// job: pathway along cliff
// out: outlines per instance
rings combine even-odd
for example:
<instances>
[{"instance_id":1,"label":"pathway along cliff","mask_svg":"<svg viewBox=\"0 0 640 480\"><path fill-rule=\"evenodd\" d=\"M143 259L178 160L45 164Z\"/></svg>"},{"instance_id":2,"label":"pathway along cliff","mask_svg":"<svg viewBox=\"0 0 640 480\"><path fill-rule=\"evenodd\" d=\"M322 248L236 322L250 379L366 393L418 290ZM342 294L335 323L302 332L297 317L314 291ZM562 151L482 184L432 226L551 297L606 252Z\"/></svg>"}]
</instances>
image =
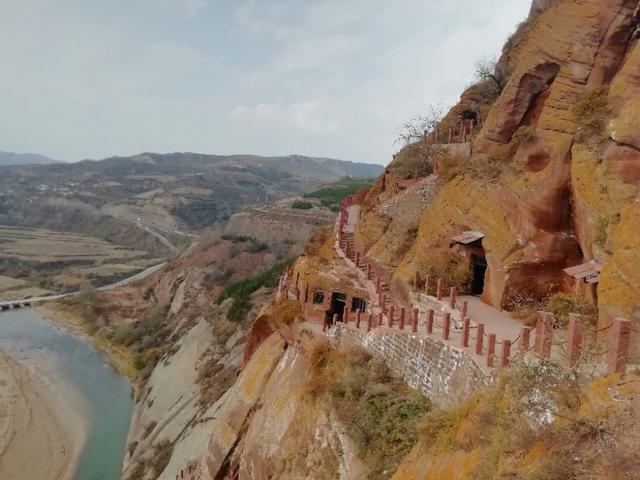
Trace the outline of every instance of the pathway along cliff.
<instances>
[{"instance_id":1,"label":"pathway along cliff","mask_svg":"<svg viewBox=\"0 0 640 480\"><path fill-rule=\"evenodd\" d=\"M87 479L98 480L115 480L120 478L126 439L132 411L131 389L127 381L114 370L106 358L92 347L65 331L42 319L35 311L26 309L0 313L0 349L11 358L0 357L0 374L4 385L16 393L9 398L0 395L0 408L9 414L0 423L0 477L15 480Z\"/></svg>"}]
</instances>

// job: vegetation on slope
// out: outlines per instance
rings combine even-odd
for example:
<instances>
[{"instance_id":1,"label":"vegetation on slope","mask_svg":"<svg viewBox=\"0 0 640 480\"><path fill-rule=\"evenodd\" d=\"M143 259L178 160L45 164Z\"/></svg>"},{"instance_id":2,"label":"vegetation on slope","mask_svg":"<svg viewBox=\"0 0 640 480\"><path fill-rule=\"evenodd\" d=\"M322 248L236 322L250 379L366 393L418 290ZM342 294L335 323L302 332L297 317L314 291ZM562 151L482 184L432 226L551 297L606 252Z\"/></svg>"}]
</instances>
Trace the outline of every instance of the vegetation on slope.
<instances>
[{"instance_id":1,"label":"vegetation on slope","mask_svg":"<svg viewBox=\"0 0 640 480\"><path fill-rule=\"evenodd\" d=\"M374 179L366 178L357 178L347 176L336 182L326 185L315 191L304 195L305 198L315 198L320 200L323 206L329 208L333 211L338 211L340 203L344 198L355 193L362 188L369 188L372 184Z\"/></svg>"},{"instance_id":2,"label":"vegetation on slope","mask_svg":"<svg viewBox=\"0 0 640 480\"><path fill-rule=\"evenodd\" d=\"M504 479L541 480L602 479L631 480L640 478L639 462L633 445L636 440L633 425L637 426L638 390L637 378L623 380L615 376L595 381L586 387L575 375L544 363L533 366L521 365L506 372L495 386L483 391L453 410L434 409L423 419L419 445L404 462L393 479L416 478L413 472L422 471L428 478L478 480Z\"/></svg>"},{"instance_id":3,"label":"vegetation on slope","mask_svg":"<svg viewBox=\"0 0 640 480\"><path fill-rule=\"evenodd\" d=\"M240 322L245 318L252 306L249 296L262 287L268 287L272 288L277 286L279 277L283 271L291 265L292 260L286 260L278 263L269 269L253 278L240 281L227 285L217 298L216 303L220 304L228 298L232 298L233 302L227 313L227 319L234 322Z\"/></svg>"},{"instance_id":4,"label":"vegetation on slope","mask_svg":"<svg viewBox=\"0 0 640 480\"><path fill-rule=\"evenodd\" d=\"M349 436L354 440L358 455L366 464L369 469L367 479L388 479L418 439L417 425L419 420L431 407L429 400L410 388L403 382L393 377L383 361L372 357L362 350L356 349L344 351L335 351L326 343L316 347L311 357L312 375L307 384L307 392L322 402L328 402L332 407L339 420L346 426Z\"/></svg>"}]
</instances>

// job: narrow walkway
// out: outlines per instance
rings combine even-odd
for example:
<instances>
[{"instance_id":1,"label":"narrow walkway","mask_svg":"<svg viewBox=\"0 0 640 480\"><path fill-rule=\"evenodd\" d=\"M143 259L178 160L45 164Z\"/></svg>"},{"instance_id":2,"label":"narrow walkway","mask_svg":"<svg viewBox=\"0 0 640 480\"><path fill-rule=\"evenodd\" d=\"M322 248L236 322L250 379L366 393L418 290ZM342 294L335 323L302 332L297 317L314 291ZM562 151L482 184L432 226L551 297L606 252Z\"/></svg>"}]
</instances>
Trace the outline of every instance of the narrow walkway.
<instances>
[{"instance_id":1,"label":"narrow walkway","mask_svg":"<svg viewBox=\"0 0 640 480\"><path fill-rule=\"evenodd\" d=\"M467 301L468 305L468 316L476 322L485 324L485 328L489 331L496 334L499 341L506 339L514 341L520 334L523 324L510 316L508 312L498 310L482 301L479 297L465 295L458 297L461 302Z\"/></svg>"},{"instance_id":2,"label":"narrow walkway","mask_svg":"<svg viewBox=\"0 0 640 480\"><path fill-rule=\"evenodd\" d=\"M492 353L491 357L497 357L504 346L501 364L517 357L516 344L520 338L524 325L511 317L508 313L483 303L479 298L471 296L457 296L454 302L444 296L440 300L419 290L412 290L410 294L410 304L403 309L394 299L389 286L383 279L375 265L370 262L368 266L361 254L356 253L353 239L360 212L360 205L354 204L346 207L336 225L338 234L334 249L349 268L355 272L362 286L370 292L371 302L367 311L375 316L373 327L387 326L412 331L414 308L419 312L415 332L421 335L438 336L443 343L458 347L462 347L478 359L478 363L484 366L500 366L495 362L481 359L488 348ZM362 318L358 329L368 331L366 313ZM479 325L483 325L482 339L477 338ZM469 324L465 327L464 318L470 318ZM368 269L372 270L369 279L367 273ZM399 320L404 314L404 321Z\"/></svg>"}]
</instances>

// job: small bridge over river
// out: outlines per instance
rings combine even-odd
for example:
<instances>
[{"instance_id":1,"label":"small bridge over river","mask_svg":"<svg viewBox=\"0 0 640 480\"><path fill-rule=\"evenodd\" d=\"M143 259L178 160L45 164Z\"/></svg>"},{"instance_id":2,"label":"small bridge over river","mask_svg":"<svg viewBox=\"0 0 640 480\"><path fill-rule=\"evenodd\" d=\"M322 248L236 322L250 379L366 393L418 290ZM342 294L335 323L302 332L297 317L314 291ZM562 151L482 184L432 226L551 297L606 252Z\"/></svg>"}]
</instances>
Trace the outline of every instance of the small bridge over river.
<instances>
[{"instance_id":1,"label":"small bridge over river","mask_svg":"<svg viewBox=\"0 0 640 480\"><path fill-rule=\"evenodd\" d=\"M13 309L28 308L38 304L62 299L67 297L79 295L79 291L62 294L57 294L45 296L35 297L13 300L0 300L0 312ZM98 288L97 291L104 291L117 288L145 278L158 270L164 266L167 262L163 262L118 282Z\"/></svg>"}]
</instances>

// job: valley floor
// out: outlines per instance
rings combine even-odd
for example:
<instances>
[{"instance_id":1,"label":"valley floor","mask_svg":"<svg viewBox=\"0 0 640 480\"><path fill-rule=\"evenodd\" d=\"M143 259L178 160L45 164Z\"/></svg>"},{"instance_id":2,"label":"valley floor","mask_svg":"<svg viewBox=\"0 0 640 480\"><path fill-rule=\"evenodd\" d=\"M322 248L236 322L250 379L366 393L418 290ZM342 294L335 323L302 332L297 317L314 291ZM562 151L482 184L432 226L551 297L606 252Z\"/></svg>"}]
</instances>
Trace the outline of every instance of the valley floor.
<instances>
[{"instance_id":1,"label":"valley floor","mask_svg":"<svg viewBox=\"0 0 640 480\"><path fill-rule=\"evenodd\" d=\"M43 381L27 369L9 357L0 352L0 478L16 480L66 480L72 478L84 441L86 429L71 410L69 406L54 398Z\"/></svg>"}]
</instances>

